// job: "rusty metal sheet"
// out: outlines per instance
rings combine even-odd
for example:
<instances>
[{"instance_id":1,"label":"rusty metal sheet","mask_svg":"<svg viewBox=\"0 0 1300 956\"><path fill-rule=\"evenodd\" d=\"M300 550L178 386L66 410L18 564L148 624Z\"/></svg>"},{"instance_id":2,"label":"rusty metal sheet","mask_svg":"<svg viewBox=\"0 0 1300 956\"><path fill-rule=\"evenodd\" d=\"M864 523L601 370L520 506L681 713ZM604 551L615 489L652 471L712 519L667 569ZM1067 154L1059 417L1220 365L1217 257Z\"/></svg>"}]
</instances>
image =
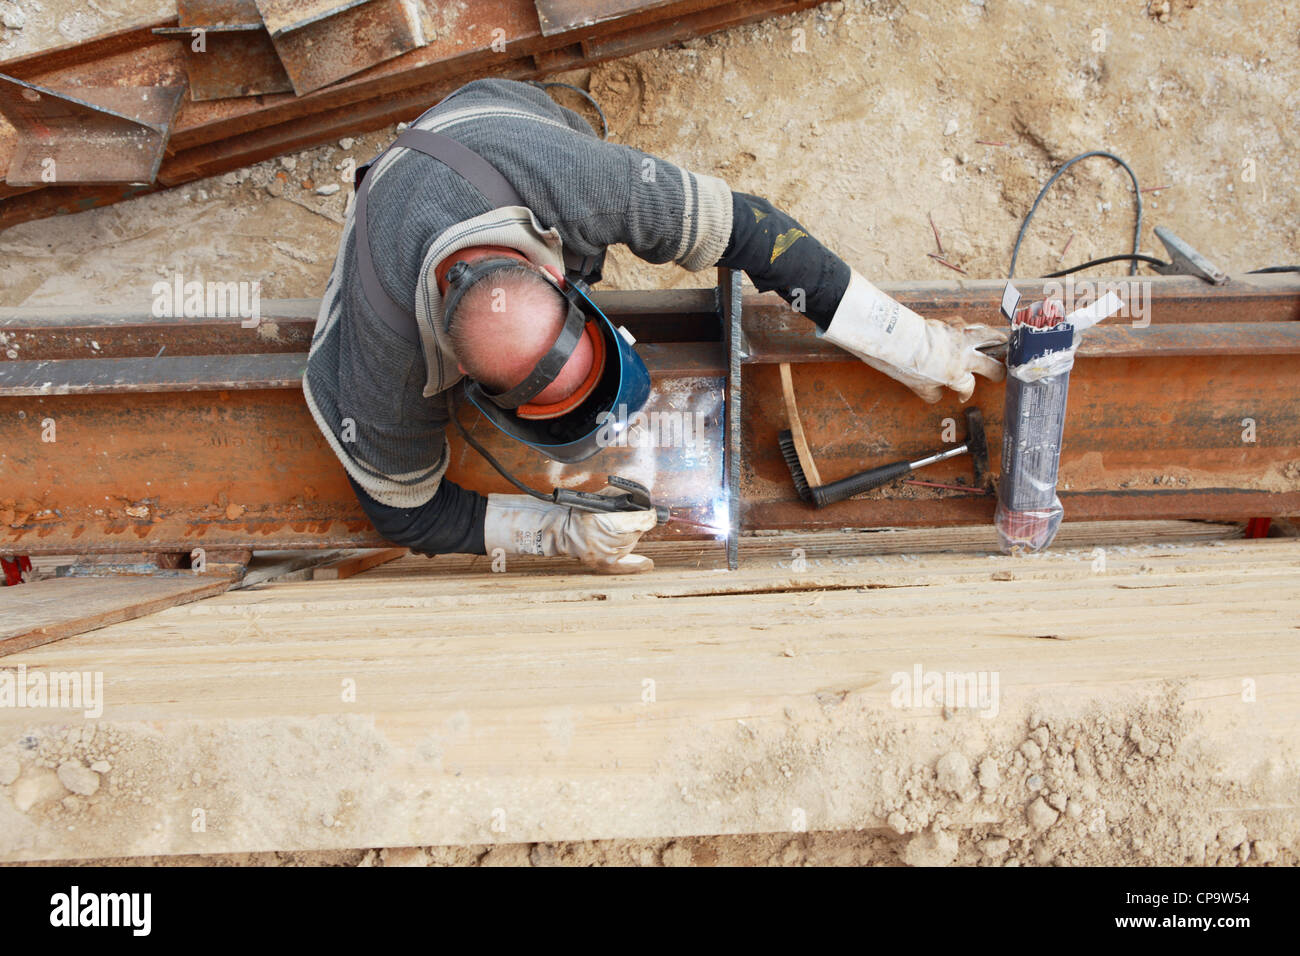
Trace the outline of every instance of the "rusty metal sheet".
<instances>
[{"instance_id":1,"label":"rusty metal sheet","mask_svg":"<svg viewBox=\"0 0 1300 956\"><path fill-rule=\"evenodd\" d=\"M427 44L426 32L418 7L403 0L255 0L272 42L297 94L301 96Z\"/></svg>"},{"instance_id":2,"label":"rusty metal sheet","mask_svg":"<svg viewBox=\"0 0 1300 956\"><path fill-rule=\"evenodd\" d=\"M168 153L153 187L90 186L15 190L0 187L0 228L50 215L75 212L228 171L281 154L410 119L465 82L485 75L529 80L543 73L534 56L562 50L566 66L588 65L741 22L814 6L817 0L761 0L743 7L743 17L693 18L694 11L738 9L733 5L699 0L660 7L581 31L582 59L571 60L574 34L543 37L533 0L476 0L471 11L458 5L428 5L424 9L433 22L427 45L300 97L285 93L184 103L174 125ZM146 85L185 80L185 44L175 37L154 35L151 28L175 26L175 19L124 30L5 62L10 75L57 86L61 82ZM5 163L13 151L0 128L0 164ZM487 24L504 31L496 45L492 31L473 26ZM599 41L608 34L615 43L610 49L599 48Z\"/></svg>"},{"instance_id":3,"label":"rusty metal sheet","mask_svg":"<svg viewBox=\"0 0 1300 956\"><path fill-rule=\"evenodd\" d=\"M632 14L674 5L672 0L536 0L537 13L543 35L548 37L624 18Z\"/></svg>"},{"instance_id":4,"label":"rusty metal sheet","mask_svg":"<svg viewBox=\"0 0 1300 956\"><path fill-rule=\"evenodd\" d=\"M151 182L155 179L184 89L180 84L152 87L82 87L55 89L0 74L0 110L17 130L17 142L6 174L6 182L13 186Z\"/></svg>"},{"instance_id":5,"label":"rusty metal sheet","mask_svg":"<svg viewBox=\"0 0 1300 956\"><path fill-rule=\"evenodd\" d=\"M178 0L178 26L154 28L156 34L179 37L184 44L190 96L193 102L292 91L293 87L274 47L254 0Z\"/></svg>"},{"instance_id":6,"label":"rusty metal sheet","mask_svg":"<svg viewBox=\"0 0 1300 956\"><path fill-rule=\"evenodd\" d=\"M27 80L54 85L83 83L87 85L136 85L143 86L183 81L185 76L180 41L153 33L156 28L175 25L175 18L135 25L85 39L71 42L4 61L4 73Z\"/></svg>"},{"instance_id":7,"label":"rusty metal sheet","mask_svg":"<svg viewBox=\"0 0 1300 956\"><path fill-rule=\"evenodd\" d=\"M267 30L274 34L299 29L367 3L372 0L254 0Z\"/></svg>"}]
</instances>

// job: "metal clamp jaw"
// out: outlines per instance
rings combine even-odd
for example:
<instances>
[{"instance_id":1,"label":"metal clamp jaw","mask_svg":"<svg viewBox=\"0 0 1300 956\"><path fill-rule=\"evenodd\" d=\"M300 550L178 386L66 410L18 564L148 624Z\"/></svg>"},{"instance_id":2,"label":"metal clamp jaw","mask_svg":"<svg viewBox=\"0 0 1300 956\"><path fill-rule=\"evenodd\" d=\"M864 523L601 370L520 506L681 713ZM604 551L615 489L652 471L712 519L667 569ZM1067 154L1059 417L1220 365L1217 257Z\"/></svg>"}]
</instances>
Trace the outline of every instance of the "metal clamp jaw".
<instances>
[{"instance_id":1,"label":"metal clamp jaw","mask_svg":"<svg viewBox=\"0 0 1300 956\"><path fill-rule=\"evenodd\" d=\"M670 520L670 512L667 506L655 505L647 488L638 482L615 475L608 475L607 479L609 486L623 490L624 494L609 494L557 488L552 492L552 500L557 504L568 506L582 511L602 513L627 512L653 510L656 514L657 524L663 524Z\"/></svg>"},{"instance_id":2,"label":"metal clamp jaw","mask_svg":"<svg viewBox=\"0 0 1300 956\"><path fill-rule=\"evenodd\" d=\"M1158 273L1169 275L1192 275L1217 286L1227 282L1227 274L1208 259L1171 231L1163 227L1156 227L1155 234L1164 245L1172 261L1166 265L1153 265L1152 268Z\"/></svg>"}]
</instances>

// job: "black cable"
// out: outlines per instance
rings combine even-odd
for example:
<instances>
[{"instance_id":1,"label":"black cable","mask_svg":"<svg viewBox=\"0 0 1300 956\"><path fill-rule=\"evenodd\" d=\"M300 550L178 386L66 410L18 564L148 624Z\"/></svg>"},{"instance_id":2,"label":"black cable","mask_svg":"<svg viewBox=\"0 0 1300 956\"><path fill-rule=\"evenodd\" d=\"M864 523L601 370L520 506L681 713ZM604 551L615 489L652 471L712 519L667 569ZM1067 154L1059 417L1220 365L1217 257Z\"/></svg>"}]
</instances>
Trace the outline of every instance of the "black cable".
<instances>
[{"instance_id":1,"label":"black cable","mask_svg":"<svg viewBox=\"0 0 1300 956\"><path fill-rule=\"evenodd\" d=\"M1045 194L1063 173L1075 163L1087 158L1099 156L1116 161L1129 175L1133 182L1136 212L1132 255L1139 256L1143 209L1141 195L1136 175L1128 164L1120 157L1107 151L1096 150L1081 154L1069 160L1057 170L1039 192L1022 224L1014 247L1008 274L1008 278L1014 277L1015 268L1021 244L1029 224ZM1137 275L1137 261L1133 261L1130 270L1130 275Z\"/></svg>"},{"instance_id":2,"label":"black cable","mask_svg":"<svg viewBox=\"0 0 1300 956\"><path fill-rule=\"evenodd\" d=\"M1274 266L1251 270L1248 274L1265 274L1295 272L1300 272L1300 265L1291 265L1287 266Z\"/></svg>"},{"instance_id":3,"label":"black cable","mask_svg":"<svg viewBox=\"0 0 1300 956\"><path fill-rule=\"evenodd\" d=\"M1064 276L1092 267L1110 262L1130 260L1145 262L1159 266L1166 266L1171 265L1155 257L1143 254L1132 254L1126 253L1108 256L1086 262L1061 271L1046 274L1041 278L1056 278Z\"/></svg>"},{"instance_id":4,"label":"black cable","mask_svg":"<svg viewBox=\"0 0 1300 956\"><path fill-rule=\"evenodd\" d=\"M541 493L522 483L509 472L479 443L468 432L460 422L457 414L456 400L461 388L457 386L451 392L448 398L448 405L450 418L456 429L469 445L474 449L502 476L518 489L535 498L550 503L554 503L554 496Z\"/></svg>"},{"instance_id":5,"label":"black cable","mask_svg":"<svg viewBox=\"0 0 1300 956\"><path fill-rule=\"evenodd\" d=\"M560 87L572 90L583 96L592 106L600 117L602 124L602 140L608 140L609 128L605 114L598 103L590 93L575 85L561 82L547 82L541 84L544 90L553 87Z\"/></svg>"}]
</instances>

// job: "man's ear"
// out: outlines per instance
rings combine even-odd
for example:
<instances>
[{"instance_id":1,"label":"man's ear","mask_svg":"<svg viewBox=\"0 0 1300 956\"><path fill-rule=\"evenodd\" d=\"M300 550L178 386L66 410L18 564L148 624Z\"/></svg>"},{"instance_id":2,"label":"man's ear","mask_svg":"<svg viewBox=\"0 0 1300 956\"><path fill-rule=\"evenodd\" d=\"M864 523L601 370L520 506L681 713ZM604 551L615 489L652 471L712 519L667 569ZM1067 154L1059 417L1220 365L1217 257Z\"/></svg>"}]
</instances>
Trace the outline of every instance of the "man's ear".
<instances>
[{"instance_id":1,"label":"man's ear","mask_svg":"<svg viewBox=\"0 0 1300 956\"><path fill-rule=\"evenodd\" d=\"M458 362L457 365L458 370L461 375L466 376L468 375L467 371L464 369L463 365Z\"/></svg>"},{"instance_id":2,"label":"man's ear","mask_svg":"<svg viewBox=\"0 0 1300 956\"><path fill-rule=\"evenodd\" d=\"M549 273L563 286L564 282L563 275L558 268L550 265L541 267Z\"/></svg>"}]
</instances>

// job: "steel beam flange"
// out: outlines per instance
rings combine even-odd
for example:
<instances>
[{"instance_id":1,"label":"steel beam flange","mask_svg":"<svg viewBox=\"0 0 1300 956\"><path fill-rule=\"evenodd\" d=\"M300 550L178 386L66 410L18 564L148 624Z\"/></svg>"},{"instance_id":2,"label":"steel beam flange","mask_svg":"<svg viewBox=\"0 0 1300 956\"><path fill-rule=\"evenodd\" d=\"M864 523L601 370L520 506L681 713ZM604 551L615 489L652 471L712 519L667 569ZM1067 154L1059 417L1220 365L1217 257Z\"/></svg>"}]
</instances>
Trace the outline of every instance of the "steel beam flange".
<instances>
[{"instance_id":1,"label":"steel beam flange","mask_svg":"<svg viewBox=\"0 0 1300 956\"><path fill-rule=\"evenodd\" d=\"M741 400L742 368L746 355L742 315L742 272L721 268L718 272L719 307L726 348L725 416L724 421L724 496L727 512L726 556L729 570L738 570L741 510L740 489L742 446Z\"/></svg>"},{"instance_id":2,"label":"steel beam flange","mask_svg":"<svg viewBox=\"0 0 1300 956\"><path fill-rule=\"evenodd\" d=\"M154 28L152 33L180 38L185 44L185 53L191 100L202 101L293 91L293 86L277 54L254 0L178 0L178 26Z\"/></svg>"},{"instance_id":3,"label":"steel beam flange","mask_svg":"<svg viewBox=\"0 0 1300 956\"><path fill-rule=\"evenodd\" d=\"M16 129L19 139L5 178L10 186L32 186L72 184L152 183L156 177L185 88L182 82L150 87L85 87L57 90L0 74L0 110Z\"/></svg>"},{"instance_id":4,"label":"steel beam flange","mask_svg":"<svg viewBox=\"0 0 1300 956\"><path fill-rule=\"evenodd\" d=\"M416 7L403 0L256 0L256 5L296 93L301 96L429 43L422 17Z\"/></svg>"}]
</instances>

